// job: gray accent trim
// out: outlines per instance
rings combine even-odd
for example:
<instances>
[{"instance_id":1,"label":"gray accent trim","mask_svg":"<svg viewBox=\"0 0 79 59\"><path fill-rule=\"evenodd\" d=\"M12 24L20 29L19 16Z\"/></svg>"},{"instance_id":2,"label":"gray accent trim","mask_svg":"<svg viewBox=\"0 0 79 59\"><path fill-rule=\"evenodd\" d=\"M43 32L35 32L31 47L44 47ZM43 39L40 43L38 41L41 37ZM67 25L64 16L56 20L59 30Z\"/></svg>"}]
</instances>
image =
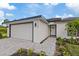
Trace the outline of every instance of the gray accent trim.
<instances>
[{"instance_id":1,"label":"gray accent trim","mask_svg":"<svg viewBox=\"0 0 79 59\"><path fill-rule=\"evenodd\" d=\"M49 22L53 22L60 21L63 19L59 18L51 18L46 20Z\"/></svg>"},{"instance_id":2,"label":"gray accent trim","mask_svg":"<svg viewBox=\"0 0 79 59\"><path fill-rule=\"evenodd\" d=\"M14 22L18 21L29 20L35 18L39 18L43 16L41 15L36 15L38 16L29 17L20 19L7 22L6 23Z\"/></svg>"},{"instance_id":3,"label":"gray accent trim","mask_svg":"<svg viewBox=\"0 0 79 59\"><path fill-rule=\"evenodd\" d=\"M49 25L50 33L50 37L51 35L51 25Z\"/></svg>"},{"instance_id":4,"label":"gray accent trim","mask_svg":"<svg viewBox=\"0 0 79 59\"><path fill-rule=\"evenodd\" d=\"M34 42L34 22L32 22L32 42Z\"/></svg>"},{"instance_id":5,"label":"gray accent trim","mask_svg":"<svg viewBox=\"0 0 79 59\"><path fill-rule=\"evenodd\" d=\"M11 21L10 21L4 24L13 24L16 23L14 24L18 23L31 22L38 20L39 20L47 24L49 23L47 22L46 18L41 15L37 16L35 16L27 18L17 20Z\"/></svg>"},{"instance_id":6,"label":"gray accent trim","mask_svg":"<svg viewBox=\"0 0 79 59\"><path fill-rule=\"evenodd\" d=\"M51 26L52 26L54 25L49 25L50 29L50 36L55 36L56 38L57 34L57 26L58 25L54 24L55 28L55 35L51 35Z\"/></svg>"},{"instance_id":7,"label":"gray accent trim","mask_svg":"<svg viewBox=\"0 0 79 59\"><path fill-rule=\"evenodd\" d=\"M11 24L9 24L9 39L11 36Z\"/></svg>"},{"instance_id":8,"label":"gray accent trim","mask_svg":"<svg viewBox=\"0 0 79 59\"><path fill-rule=\"evenodd\" d=\"M25 22L19 23L10 24L12 25L16 25L23 24L32 23L33 21L29 22Z\"/></svg>"},{"instance_id":9,"label":"gray accent trim","mask_svg":"<svg viewBox=\"0 0 79 59\"><path fill-rule=\"evenodd\" d=\"M40 42L40 44L41 44L49 38L47 37L51 37L49 36L48 35L45 39Z\"/></svg>"},{"instance_id":10,"label":"gray accent trim","mask_svg":"<svg viewBox=\"0 0 79 59\"><path fill-rule=\"evenodd\" d=\"M55 25L55 30L56 32L55 33L57 38L57 25Z\"/></svg>"}]
</instances>

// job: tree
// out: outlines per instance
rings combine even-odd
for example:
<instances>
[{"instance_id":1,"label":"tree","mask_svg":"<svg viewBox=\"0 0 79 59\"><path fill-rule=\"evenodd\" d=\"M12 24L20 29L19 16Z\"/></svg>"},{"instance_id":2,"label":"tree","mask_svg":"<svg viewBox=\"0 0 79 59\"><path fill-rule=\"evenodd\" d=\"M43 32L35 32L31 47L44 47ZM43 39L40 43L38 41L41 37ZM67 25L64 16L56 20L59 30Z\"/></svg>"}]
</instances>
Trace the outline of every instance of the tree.
<instances>
[{"instance_id":1,"label":"tree","mask_svg":"<svg viewBox=\"0 0 79 59\"><path fill-rule=\"evenodd\" d=\"M72 36L77 36L77 34L79 31L79 19L77 18L71 21L66 24L66 28L68 32L69 36L74 37Z\"/></svg>"},{"instance_id":2,"label":"tree","mask_svg":"<svg viewBox=\"0 0 79 59\"><path fill-rule=\"evenodd\" d=\"M7 19L5 19L4 22L5 23L9 22L9 20Z\"/></svg>"}]
</instances>

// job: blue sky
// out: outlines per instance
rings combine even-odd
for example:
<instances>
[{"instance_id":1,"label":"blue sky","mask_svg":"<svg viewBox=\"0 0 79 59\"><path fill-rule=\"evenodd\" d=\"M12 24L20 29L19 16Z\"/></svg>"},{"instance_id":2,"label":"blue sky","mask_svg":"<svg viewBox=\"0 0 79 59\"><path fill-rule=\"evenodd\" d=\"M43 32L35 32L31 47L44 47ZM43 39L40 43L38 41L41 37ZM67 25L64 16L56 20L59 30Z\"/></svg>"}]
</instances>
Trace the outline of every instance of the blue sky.
<instances>
[{"instance_id":1,"label":"blue sky","mask_svg":"<svg viewBox=\"0 0 79 59\"><path fill-rule=\"evenodd\" d=\"M78 17L79 15L79 11L78 13L79 7L78 8L79 4L75 4L61 3L34 3L36 4L32 3L9 3L5 4L1 4L0 7L0 22L4 21L2 19L16 20L14 19L18 20L17 19L29 17L38 15L42 15L46 18L60 17L62 18L69 17Z\"/></svg>"}]
</instances>

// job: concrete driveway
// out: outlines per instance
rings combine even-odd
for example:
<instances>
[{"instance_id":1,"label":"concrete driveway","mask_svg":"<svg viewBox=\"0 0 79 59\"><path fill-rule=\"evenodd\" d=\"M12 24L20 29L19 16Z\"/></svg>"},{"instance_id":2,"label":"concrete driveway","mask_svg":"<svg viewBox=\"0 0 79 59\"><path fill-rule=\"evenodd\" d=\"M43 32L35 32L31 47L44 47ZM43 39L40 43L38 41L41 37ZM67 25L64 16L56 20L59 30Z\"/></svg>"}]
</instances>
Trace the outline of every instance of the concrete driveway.
<instances>
[{"instance_id":1,"label":"concrete driveway","mask_svg":"<svg viewBox=\"0 0 79 59\"><path fill-rule=\"evenodd\" d=\"M47 55L54 55L55 48L55 44L56 42L55 38L51 37L47 39L44 43L40 44L36 43L32 43L31 41L20 39L11 38L3 39L0 40L0 56L9 56L16 52L19 48L26 48L26 49L30 48L34 48L35 50L35 52L45 51ZM52 51L52 52L51 53L51 51Z\"/></svg>"}]
</instances>

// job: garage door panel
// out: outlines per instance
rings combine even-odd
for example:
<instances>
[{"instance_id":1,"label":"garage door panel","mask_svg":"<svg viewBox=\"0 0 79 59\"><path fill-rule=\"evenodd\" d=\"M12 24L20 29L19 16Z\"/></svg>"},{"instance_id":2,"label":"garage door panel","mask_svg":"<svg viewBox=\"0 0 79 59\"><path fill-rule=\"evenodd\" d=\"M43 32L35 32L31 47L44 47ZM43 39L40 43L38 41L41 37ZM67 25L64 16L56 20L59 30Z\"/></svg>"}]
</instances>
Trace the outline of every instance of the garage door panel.
<instances>
[{"instance_id":1,"label":"garage door panel","mask_svg":"<svg viewBox=\"0 0 79 59\"><path fill-rule=\"evenodd\" d=\"M32 40L32 23L27 23L25 24L21 24L15 25L11 25L11 37L17 38L21 39Z\"/></svg>"}]
</instances>

